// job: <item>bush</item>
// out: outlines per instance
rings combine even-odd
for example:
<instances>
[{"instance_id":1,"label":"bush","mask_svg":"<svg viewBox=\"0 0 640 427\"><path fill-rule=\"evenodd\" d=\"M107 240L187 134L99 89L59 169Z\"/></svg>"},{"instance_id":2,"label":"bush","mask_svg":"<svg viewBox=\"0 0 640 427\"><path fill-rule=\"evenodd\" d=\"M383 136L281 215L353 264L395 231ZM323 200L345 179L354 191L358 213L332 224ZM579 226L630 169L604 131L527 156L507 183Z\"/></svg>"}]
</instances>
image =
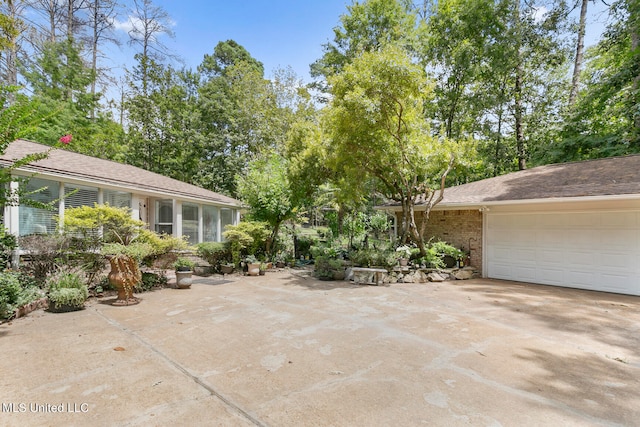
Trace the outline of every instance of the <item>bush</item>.
<instances>
[{"instance_id":1,"label":"bush","mask_svg":"<svg viewBox=\"0 0 640 427\"><path fill-rule=\"evenodd\" d=\"M294 239L295 250L295 254L296 258L303 257L310 257L311 255L310 249L312 246L317 244L317 239L307 236L299 236Z\"/></svg>"},{"instance_id":2,"label":"bush","mask_svg":"<svg viewBox=\"0 0 640 427\"><path fill-rule=\"evenodd\" d=\"M0 318L7 319L12 317L16 308L18 308L18 303L21 292L22 294L22 289L16 273L0 273Z\"/></svg>"},{"instance_id":3,"label":"bush","mask_svg":"<svg viewBox=\"0 0 640 427\"><path fill-rule=\"evenodd\" d=\"M58 265L68 264L68 255L67 250L69 246L69 240L63 236L56 234L49 234L47 235L36 235L24 236L19 239L20 247L28 253L28 262L21 264L21 270L27 274L32 275L39 284L43 285L50 274L57 270Z\"/></svg>"},{"instance_id":4,"label":"bush","mask_svg":"<svg viewBox=\"0 0 640 427\"><path fill-rule=\"evenodd\" d=\"M349 257L355 265L366 267L377 266L383 267L389 269L394 267L397 262L397 257L395 252L385 251L380 251L372 249L363 249L350 252Z\"/></svg>"},{"instance_id":5,"label":"bush","mask_svg":"<svg viewBox=\"0 0 640 427\"><path fill-rule=\"evenodd\" d=\"M6 269L10 267L12 255L17 246L17 240L15 236L7 232L4 228L0 228L0 270Z\"/></svg>"},{"instance_id":6,"label":"bush","mask_svg":"<svg viewBox=\"0 0 640 427\"><path fill-rule=\"evenodd\" d=\"M221 242L205 242L197 245L197 255L205 260L216 269L219 269L220 265L231 261L231 252L228 244Z\"/></svg>"},{"instance_id":7,"label":"bush","mask_svg":"<svg viewBox=\"0 0 640 427\"><path fill-rule=\"evenodd\" d=\"M160 288L164 287L167 283L167 278L166 276L150 272L142 272L142 278L141 282L136 285L135 290L137 292L144 292L149 291L154 288Z\"/></svg>"},{"instance_id":8,"label":"bush","mask_svg":"<svg viewBox=\"0 0 640 427\"><path fill-rule=\"evenodd\" d=\"M465 256L464 252L447 243L443 241L439 241L431 244L431 248L438 254L443 257L446 255L450 256L456 260L460 260Z\"/></svg>"}]
</instances>

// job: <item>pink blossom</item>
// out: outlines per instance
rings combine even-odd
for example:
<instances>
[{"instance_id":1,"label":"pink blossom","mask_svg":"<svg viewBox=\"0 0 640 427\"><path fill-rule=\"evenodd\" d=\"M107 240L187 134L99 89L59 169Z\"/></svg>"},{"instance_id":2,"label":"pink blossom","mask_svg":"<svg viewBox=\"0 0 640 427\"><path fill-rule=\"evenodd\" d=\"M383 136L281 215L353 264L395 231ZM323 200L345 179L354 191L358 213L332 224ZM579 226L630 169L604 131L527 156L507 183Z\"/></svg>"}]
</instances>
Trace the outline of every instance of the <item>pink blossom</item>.
<instances>
[{"instance_id":1,"label":"pink blossom","mask_svg":"<svg viewBox=\"0 0 640 427\"><path fill-rule=\"evenodd\" d=\"M68 144L71 142L72 138L72 134L67 134L63 136L59 139L59 142L64 144Z\"/></svg>"}]
</instances>

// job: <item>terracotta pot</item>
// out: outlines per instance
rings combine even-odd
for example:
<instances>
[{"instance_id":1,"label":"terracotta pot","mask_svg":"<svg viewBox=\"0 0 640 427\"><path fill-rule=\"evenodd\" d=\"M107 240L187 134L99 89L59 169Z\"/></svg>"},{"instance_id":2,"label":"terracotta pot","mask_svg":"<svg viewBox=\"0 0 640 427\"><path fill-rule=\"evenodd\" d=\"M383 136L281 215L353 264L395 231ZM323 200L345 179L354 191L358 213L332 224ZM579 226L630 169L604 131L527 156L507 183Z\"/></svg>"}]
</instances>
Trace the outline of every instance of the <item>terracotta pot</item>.
<instances>
[{"instance_id":1,"label":"terracotta pot","mask_svg":"<svg viewBox=\"0 0 640 427\"><path fill-rule=\"evenodd\" d=\"M250 276L258 276L260 272L260 263L249 263L248 266L247 274Z\"/></svg>"}]
</instances>

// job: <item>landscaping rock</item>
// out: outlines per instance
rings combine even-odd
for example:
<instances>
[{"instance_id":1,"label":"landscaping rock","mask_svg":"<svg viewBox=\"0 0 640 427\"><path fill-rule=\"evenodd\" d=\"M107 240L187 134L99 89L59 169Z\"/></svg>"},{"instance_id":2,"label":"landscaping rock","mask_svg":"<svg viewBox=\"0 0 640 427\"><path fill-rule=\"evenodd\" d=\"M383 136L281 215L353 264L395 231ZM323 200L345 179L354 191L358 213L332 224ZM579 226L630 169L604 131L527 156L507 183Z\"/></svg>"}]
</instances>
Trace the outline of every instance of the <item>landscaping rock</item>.
<instances>
[{"instance_id":1,"label":"landscaping rock","mask_svg":"<svg viewBox=\"0 0 640 427\"><path fill-rule=\"evenodd\" d=\"M472 278L473 276L473 269L464 267L466 268L459 270L453 274L456 280L467 280Z\"/></svg>"},{"instance_id":2,"label":"landscaping rock","mask_svg":"<svg viewBox=\"0 0 640 427\"><path fill-rule=\"evenodd\" d=\"M442 282L448 279L447 278L447 277L437 272L432 272L427 275L428 280L432 282Z\"/></svg>"}]
</instances>

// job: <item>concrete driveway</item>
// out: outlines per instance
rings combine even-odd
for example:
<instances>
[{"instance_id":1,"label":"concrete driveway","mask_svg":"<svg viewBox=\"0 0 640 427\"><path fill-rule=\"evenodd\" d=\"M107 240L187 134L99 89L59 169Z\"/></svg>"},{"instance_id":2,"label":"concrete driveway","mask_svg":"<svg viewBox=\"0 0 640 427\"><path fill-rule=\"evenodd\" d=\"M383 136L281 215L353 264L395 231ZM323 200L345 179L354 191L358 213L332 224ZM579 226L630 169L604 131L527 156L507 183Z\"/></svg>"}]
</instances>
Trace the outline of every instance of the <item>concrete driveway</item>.
<instances>
[{"instance_id":1,"label":"concrete driveway","mask_svg":"<svg viewBox=\"0 0 640 427\"><path fill-rule=\"evenodd\" d=\"M640 298L601 293L487 280L425 284L399 284L388 287L355 286L346 282L322 282L281 271L261 277L235 277L228 281L199 278L190 290L167 289L144 294L138 306L116 307L97 301L81 312L56 314L40 311L0 326L1 426L59 425L101 426L124 425L414 426L640 425Z\"/></svg>"}]
</instances>

